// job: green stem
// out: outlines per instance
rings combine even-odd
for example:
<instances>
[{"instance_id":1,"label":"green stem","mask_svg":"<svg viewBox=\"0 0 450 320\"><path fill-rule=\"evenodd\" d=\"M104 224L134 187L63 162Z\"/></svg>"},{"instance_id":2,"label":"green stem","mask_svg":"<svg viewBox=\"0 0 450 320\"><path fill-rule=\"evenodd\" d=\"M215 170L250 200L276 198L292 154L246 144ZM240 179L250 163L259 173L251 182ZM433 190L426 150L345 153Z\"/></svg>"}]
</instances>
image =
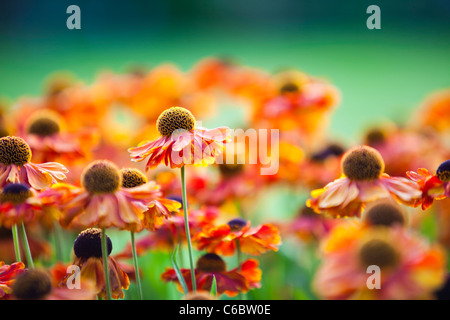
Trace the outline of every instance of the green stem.
<instances>
[{"instance_id":1,"label":"green stem","mask_svg":"<svg viewBox=\"0 0 450 320\"><path fill-rule=\"evenodd\" d=\"M61 230L59 224L56 222L54 222L54 229L53 227L54 234L55 248L57 261L59 262L63 262L62 245L62 241Z\"/></svg>"},{"instance_id":2,"label":"green stem","mask_svg":"<svg viewBox=\"0 0 450 320\"><path fill-rule=\"evenodd\" d=\"M102 257L103 261L105 278L106 286L106 295L108 300L112 300L111 291L111 287L109 274L108 255L107 240L105 230L103 227L102 232Z\"/></svg>"},{"instance_id":3,"label":"green stem","mask_svg":"<svg viewBox=\"0 0 450 320\"><path fill-rule=\"evenodd\" d=\"M12 232L14 247L16 260L17 262L21 262L20 246L19 239L18 228L16 224L15 223L12 227Z\"/></svg>"},{"instance_id":4,"label":"green stem","mask_svg":"<svg viewBox=\"0 0 450 320\"><path fill-rule=\"evenodd\" d=\"M139 300L143 300L142 288L141 283L138 264L138 259L136 251L135 240L135 236L133 231L131 231L131 241L133 258L134 266L136 277L136 281L138 289L138 294Z\"/></svg>"},{"instance_id":5,"label":"green stem","mask_svg":"<svg viewBox=\"0 0 450 320\"><path fill-rule=\"evenodd\" d=\"M34 268L34 265L32 257L31 252L27 238L27 236L25 228L23 221L22 224L20 226L20 230L21 234L22 242L24 249L27 261L29 268Z\"/></svg>"},{"instance_id":6,"label":"green stem","mask_svg":"<svg viewBox=\"0 0 450 320\"><path fill-rule=\"evenodd\" d=\"M236 245L237 261L237 271L239 272L241 270L242 254L240 247L240 243L239 240L234 240L236 241ZM244 298L244 294L243 296L242 292L239 292L238 296L239 300L243 300Z\"/></svg>"},{"instance_id":7,"label":"green stem","mask_svg":"<svg viewBox=\"0 0 450 320\"><path fill-rule=\"evenodd\" d=\"M186 238L188 246L189 254L190 265L193 291L196 292L196 286L195 271L193 259L192 247L189 227L188 214L188 209L186 189L185 172L185 166L182 166L181 169L182 191L183 204L184 218Z\"/></svg>"}]
</instances>

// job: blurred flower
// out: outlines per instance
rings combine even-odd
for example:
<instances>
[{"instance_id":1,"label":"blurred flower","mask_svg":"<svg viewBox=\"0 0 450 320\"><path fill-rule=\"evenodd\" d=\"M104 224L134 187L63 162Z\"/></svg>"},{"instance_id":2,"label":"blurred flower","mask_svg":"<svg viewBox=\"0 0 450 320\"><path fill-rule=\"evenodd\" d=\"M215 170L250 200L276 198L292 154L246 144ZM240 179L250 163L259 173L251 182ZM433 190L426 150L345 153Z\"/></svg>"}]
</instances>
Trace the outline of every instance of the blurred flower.
<instances>
[{"instance_id":1,"label":"blurred flower","mask_svg":"<svg viewBox=\"0 0 450 320\"><path fill-rule=\"evenodd\" d=\"M0 300L11 299L12 286L16 278L22 273L26 270L25 265L21 262L15 262L10 265L6 265L4 261L0 261Z\"/></svg>"},{"instance_id":2,"label":"blurred flower","mask_svg":"<svg viewBox=\"0 0 450 320\"><path fill-rule=\"evenodd\" d=\"M320 298L329 299L375 299L379 300L390 299L408 300L413 299L428 299L433 298L433 292L444 284L446 273L446 261L445 252L438 245L430 245L424 240L401 226L383 227L364 227L358 224L353 223L337 226L322 244L322 262L315 276L314 287ZM367 268L377 266L381 273L374 273ZM376 290L369 288L369 280L376 286Z\"/></svg>"},{"instance_id":3,"label":"blurred flower","mask_svg":"<svg viewBox=\"0 0 450 320\"><path fill-rule=\"evenodd\" d=\"M54 286L50 275L47 271L40 269L28 269L17 277L12 287L12 294L14 299L21 300L94 300L96 296L92 286L86 284L77 290L73 290L66 287L58 287Z\"/></svg>"},{"instance_id":4,"label":"blurred flower","mask_svg":"<svg viewBox=\"0 0 450 320\"><path fill-rule=\"evenodd\" d=\"M239 292L244 293L248 292L252 288L258 288L262 273L258 267L259 263L254 259L248 259L238 268L227 271L226 265L221 257L213 253L208 253L198 258L195 270L196 285L199 290L210 291L214 276L217 284L217 293L226 295L232 297L238 294ZM162 280L167 282L172 281L178 283L179 289L181 289L174 269L168 268L161 276ZM192 284L190 283L191 273L191 269L180 269L190 293L192 290Z\"/></svg>"},{"instance_id":5,"label":"blurred flower","mask_svg":"<svg viewBox=\"0 0 450 320\"><path fill-rule=\"evenodd\" d=\"M162 226L154 231L145 235L136 241L136 246L137 254L141 255L150 250L173 251L177 244L181 244L185 242L186 237L184 225L184 217L180 214L175 214L168 218ZM189 211L189 226L191 233L196 233L208 226L212 226L219 215L219 210L215 207L205 207L200 209ZM122 252L116 255L117 258L131 258L132 256L131 244L129 242Z\"/></svg>"},{"instance_id":6,"label":"blurred flower","mask_svg":"<svg viewBox=\"0 0 450 320\"><path fill-rule=\"evenodd\" d=\"M0 226L10 228L14 225L17 225L23 223L27 224L33 221L42 209L42 204L39 200L34 190L29 188L27 185L18 183L10 183L3 188L0 194Z\"/></svg>"},{"instance_id":7,"label":"blurred flower","mask_svg":"<svg viewBox=\"0 0 450 320\"><path fill-rule=\"evenodd\" d=\"M434 200L440 200L450 196L450 160L447 160L440 165L437 170L435 175L432 175L427 169L421 168L416 171L418 172L410 171L407 172L408 177L418 183L422 192L422 197L415 202L415 206L421 205L423 210L427 209L432 205Z\"/></svg>"},{"instance_id":8,"label":"blurred flower","mask_svg":"<svg viewBox=\"0 0 450 320\"><path fill-rule=\"evenodd\" d=\"M147 204L147 210L143 214L142 222L144 227L152 231L156 230L158 228L163 224L164 220L169 218L173 214L178 213L181 206L180 202L169 199L161 198L151 200ZM148 183L148 179L142 172L137 169L131 168L126 168L120 170L122 177L122 187L126 189L141 186Z\"/></svg>"},{"instance_id":9,"label":"blurred flower","mask_svg":"<svg viewBox=\"0 0 450 320\"><path fill-rule=\"evenodd\" d=\"M403 204L412 205L421 197L422 193L417 183L402 177L391 177L384 172L384 162L378 151L370 147L364 146L357 146L347 151L341 160L343 177L342 177L328 184L324 188L311 191L312 198L307 200L307 205L319 213L324 212L336 217L359 217L366 203L382 198L387 198L392 197Z\"/></svg>"},{"instance_id":10,"label":"blurred flower","mask_svg":"<svg viewBox=\"0 0 450 320\"><path fill-rule=\"evenodd\" d=\"M90 228L81 232L76 239L74 243L74 253L76 257L72 264L80 268L80 280L82 284L86 282L95 284L95 294L104 299L106 298L106 283L101 245L101 230L96 228ZM107 254L110 283L111 283L111 294L113 299L123 298L124 294L123 290L127 290L130 283L128 276L119 266L114 258L110 257L112 249L112 243L109 237L107 237L107 246L108 250ZM66 286L70 276L69 274L61 281L60 286Z\"/></svg>"},{"instance_id":11,"label":"blurred flower","mask_svg":"<svg viewBox=\"0 0 450 320\"><path fill-rule=\"evenodd\" d=\"M311 208L304 206L293 219L280 225L280 233L287 236L292 235L305 242L315 241L319 241L325 237L334 227L340 223L339 220L315 213Z\"/></svg>"},{"instance_id":12,"label":"blurred flower","mask_svg":"<svg viewBox=\"0 0 450 320\"><path fill-rule=\"evenodd\" d=\"M218 128L210 130L202 128L195 127L195 118L188 110L178 107L173 107L164 111L159 117L157 123L157 127L161 137L151 142L145 142L134 148L129 149L133 161L139 162L150 156L145 169L157 167L161 162L172 168L180 168L186 164L205 165L214 163L216 155L222 151L223 145L228 139L228 128Z\"/></svg>"},{"instance_id":13,"label":"blurred flower","mask_svg":"<svg viewBox=\"0 0 450 320\"><path fill-rule=\"evenodd\" d=\"M31 150L27 143L22 138L13 136L8 136L0 138L0 187L4 187L7 183L24 183L38 190L45 188L66 178L65 174L69 171L61 164L54 162L50 162L39 164L35 164L30 162L32 155Z\"/></svg>"},{"instance_id":14,"label":"blurred flower","mask_svg":"<svg viewBox=\"0 0 450 320\"><path fill-rule=\"evenodd\" d=\"M269 250L277 251L281 241L278 228L271 224L264 224L252 228L250 221L246 221L242 219L238 218L230 221L226 224L208 227L199 232L194 234L192 238L193 244L196 245L198 250L205 250L210 253L215 253L219 255L229 256L234 254L237 248L243 253L251 255L259 255Z\"/></svg>"},{"instance_id":15,"label":"blurred flower","mask_svg":"<svg viewBox=\"0 0 450 320\"><path fill-rule=\"evenodd\" d=\"M147 204L161 196L158 186L153 182L149 182L137 187L127 189L121 187L122 178L118 168L112 162L105 160L97 160L87 166L81 178L82 188L66 184L57 184L41 193L40 197L45 204L55 205L63 212L60 222L63 227L71 227L86 228L96 226L103 228L115 227L136 232L141 231L143 227L142 221L144 212L148 210Z\"/></svg>"},{"instance_id":16,"label":"blurred flower","mask_svg":"<svg viewBox=\"0 0 450 320\"><path fill-rule=\"evenodd\" d=\"M430 127L439 132L448 134L450 126L450 89L447 88L433 93L428 96L422 104L415 116L414 119L417 124L422 127Z\"/></svg>"},{"instance_id":17,"label":"blurred flower","mask_svg":"<svg viewBox=\"0 0 450 320\"><path fill-rule=\"evenodd\" d=\"M99 137L91 130L82 130L80 129L75 132L69 132L64 129L63 119L56 113L45 110L46 111L35 112L28 120L25 128L25 132L19 133L27 142L33 154L33 160L39 162L60 161L68 166L89 158L91 149L97 144Z\"/></svg>"},{"instance_id":18,"label":"blurred flower","mask_svg":"<svg viewBox=\"0 0 450 320\"><path fill-rule=\"evenodd\" d=\"M386 173L393 176L401 176L406 177L406 172L418 168L435 167L445 159L445 149L439 137L435 132L429 131L419 131L406 128L398 128L394 125L390 124L385 125L373 128L366 132L365 140L365 144L376 149L381 155L386 165Z\"/></svg>"}]
</instances>

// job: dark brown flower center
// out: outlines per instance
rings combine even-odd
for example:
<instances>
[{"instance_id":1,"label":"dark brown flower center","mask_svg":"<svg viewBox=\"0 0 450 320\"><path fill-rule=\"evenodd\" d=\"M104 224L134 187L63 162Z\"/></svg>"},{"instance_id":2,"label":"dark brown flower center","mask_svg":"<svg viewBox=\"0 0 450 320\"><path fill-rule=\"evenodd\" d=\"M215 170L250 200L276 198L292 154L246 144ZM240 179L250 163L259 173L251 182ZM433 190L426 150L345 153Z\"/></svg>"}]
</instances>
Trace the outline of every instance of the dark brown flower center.
<instances>
[{"instance_id":1,"label":"dark brown flower center","mask_svg":"<svg viewBox=\"0 0 450 320\"><path fill-rule=\"evenodd\" d=\"M159 133L163 136L169 136L175 131L180 129L190 131L194 129L195 123L195 118L190 111L184 108L178 107L171 107L161 113L157 120L157 128Z\"/></svg>"},{"instance_id":2,"label":"dark brown flower center","mask_svg":"<svg viewBox=\"0 0 450 320\"><path fill-rule=\"evenodd\" d=\"M60 127L57 121L56 120L49 117L42 117L34 120L30 125L28 129L28 133L37 135L43 137L50 136L60 132Z\"/></svg>"},{"instance_id":3,"label":"dark brown flower center","mask_svg":"<svg viewBox=\"0 0 450 320\"><path fill-rule=\"evenodd\" d=\"M405 218L403 213L401 209L397 204L385 201L375 204L367 209L364 216L364 220L370 225L388 226L392 226L397 224L401 225L405 225Z\"/></svg>"},{"instance_id":4,"label":"dark brown flower center","mask_svg":"<svg viewBox=\"0 0 450 320\"><path fill-rule=\"evenodd\" d=\"M443 162L438 168L436 172L437 177L442 181L445 182L449 182L450 180L450 160L446 160L448 161Z\"/></svg>"},{"instance_id":5,"label":"dark brown flower center","mask_svg":"<svg viewBox=\"0 0 450 320\"><path fill-rule=\"evenodd\" d=\"M76 239L74 243L74 251L75 255L79 258L88 258L95 257L99 258L102 257L102 230L97 228L90 228L81 232ZM112 243L109 237L106 235L107 242L107 246L108 250L107 255L109 256L112 250Z\"/></svg>"},{"instance_id":6,"label":"dark brown flower center","mask_svg":"<svg viewBox=\"0 0 450 320\"><path fill-rule=\"evenodd\" d=\"M0 163L5 165L9 165L13 164L18 166L22 166L27 163L31 160L32 153L30 148L23 138L12 136L7 136L0 138Z\"/></svg>"},{"instance_id":7,"label":"dark brown flower center","mask_svg":"<svg viewBox=\"0 0 450 320\"><path fill-rule=\"evenodd\" d=\"M124 168L126 169L121 169L120 172L122 176L122 187L127 188L131 188L139 186L144 184L148 182L147 178L140 170L132 168Z\"/></svg>"},{"instance_id":8,"label":"dark brown flower center","mask_svg":"<svg viewBox=\"0 0 450 320\"><path fill-rule=\"evenodd\" d=\"M221 258L217 255L212 253L208 253L200 257L197 261L196 265L196 269L203 272L222 272L226 271L226 265L222 258Z\"/></svg>"},{"instance_id":9,"label":"dark brown flower center","mask_svg":"<svg viewBox=\"0 0 450 320\"><path fill-rule=\"evenodd\" d=\"M378 178L384 171L384 162L381 156L378 151L370 147L366 146L358 146L347 151L344 155L341 162L342 166L342 170L345 175L350 179L355 180L373 180Z\"/></svg>"},{"instance_id":10,"label":"dark brown flower center","mask_svg":"<svg viewBox=\"0 0 450 320\"><path fill-rule=\"evenodd\" d=\"M240 218L236 218L236 219L231 220L227 223L231 230L232 231L239 231L243 229L247 224L247 220L246 222L245 220Z\"/></svg>"},{"instance_id":11,"label":"dark brown flower center","mask_svg":"<svg viewBox=\"0 0 450 320\"><path fill-rule=\"evenodd\" d=\"M395 249L388 243L382 240L377 239L373 239L365 243L360 250L359 255L360 261L363 267L366 268L372 265L378 266L380 268L385 268L394 267L398 262L399 256Z\"/></svg>"},{"instance_id":12,"label":"dark brown flower center","mask_svg":"<svg viewBox=\"0 0 450 320\"><path fill-rule=\"evenodd\" d=\"M15 204L20 204L25 202L28 198L32 196L32 193L28 186L27 186L23 184L16 183L12 183L7 185L3 188L1 195L0 193L0 203L4 203L7 202Z\"/></svg>"},{"instance_id":13,"label":"dark brown flower center","mask_svg":"<svg viewBox=\"0 0 450 320\"><path fill-rule=\"evenodd\" d=\"M105 160L99 160L90 164L84 171L82 175L82 184L85 189L92 194L107 193L112 193L118 190L121 185L121 180L122 178L119 170L116 165L109 161Z\"/></svg>"},{"instance_id":14,"label":"dark brown flower center","mask_svg":"<svg viewBox=\"0 0 450 320\"><path fill-rule=\"evenodd\" d=\"M51 280L49 276L46 272L40 270L34 269L30 269L18 276L18 277L14 282L12 286L12 292L13 296L20 300L40 300L44 298L51 292L52 288Z\"/></svg>"}]
</instances>

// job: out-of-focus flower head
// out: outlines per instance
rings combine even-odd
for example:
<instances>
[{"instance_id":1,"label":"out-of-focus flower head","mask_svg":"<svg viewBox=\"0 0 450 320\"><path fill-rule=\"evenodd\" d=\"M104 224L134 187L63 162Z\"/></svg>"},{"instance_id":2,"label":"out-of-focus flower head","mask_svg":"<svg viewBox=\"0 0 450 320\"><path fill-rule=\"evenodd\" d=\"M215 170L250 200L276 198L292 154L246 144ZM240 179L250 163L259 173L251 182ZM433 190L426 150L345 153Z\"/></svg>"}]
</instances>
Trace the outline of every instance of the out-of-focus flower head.
<instances>
[{"instance_id":1,"label":"out-of-focus flower head","mask_svg":"<svg viewBox=\"0 0 450 320\"><path fill-rule=\"evenodd\" d=\"M122 188L122 175L114 163L106 160L97 160L87 166L81 178L81 188L66 184L57 184L41 193L40 197L45 204L58 206L62 213L60 222L63 227L86 228L97 226L101 228L113 227L138 232L143 229L143 214L149 209L147 204L161 197L161 193L158 186L152 181L133 188Z\"/></svg>"},{"instance_id":2,"label":"out-of-focus flower head","mask_svg":"<svg viewBox=\"0 0 450 320\"><path fill-rule=\"evenodd\" d=\"M14 283L15 279L22 273L26 271L25 266L22 262L15 262L10 265L6 265L4 261L0 261L0 300L4 300L11 299L12 288L11 288Z\"/></svg>"},{"instance_id":3,"label":"out-of-focus flower head","mask_svg":"<svg viewBox=\"0 0 450 320\"><path fill-rule=\"evenodd\" d=\"M186 236L184 224L184 218L181 213L173 215L167 219L161 227L152 232L145 235L139 239L136 240L136 247L137 255L142 255L151 250L158 250L172 252L178 244L184 244L186 240ZM213 225L219 216L219 210L215 207L203 207L189 212L189 222L190 234L196 233L209 226ZM116 255L114 256L117 258L132 258L132 251L131 244L128 243L124 250Z\"/></svg>"},{"instance_id":4,"label":"out-of-focus flower head","mask_svg":"<svg viewBox=\"0 0 450 320\"><path fill-rule=\"evenodd\" d=\"M226 295L232 297L236 295L240 292L245 293L254 288L259 288L262 272L258 267L259 265L258 261L254 259L247 259L237 268L228 271L225 261L221 257L213 253L207 253L197 260L195 271L196 286L199 290L210 291L213 279L215 276L217 287L217 293ZM161 276L162 280L167 282L171 281L177 283L180 290L181 288L176 273L174 269L168 268ZM191 274L191 269L180 269L181 272L190 293L192 291Z\"/></svg>"},{"instance_id":5,"label":"out-of-focus flower head","mask_svg":"<svg viewBox=\"0 0 450 320\"><path fill-rule=\"evenodd\" d=\"M447 88L442 90L435 92L431 94L425 99L415 115L412 120L412 125L418 126L422 128L431 128L447 136L449 134L450 126L450 89Z\"/></svg>"},{"instance_id":6,"label":"out-of-focus flower head","mask_svg":"<svg viewBox=\"0 0 450 320\"><path fill-rule=\"evenodd\" d=\"M342 168L342 177L328 184L324 188L311 191L312 198L307 200L307 205L319 213L324 212L336 217L359 217L366 203L374 201L378 199L392 197L396 200L404 204L413 206L422 195L419 185L415 182L402 177L391 177L384 172L384 162L379 152L372 148L367 146L357 146L347 151L343 157L341 162Z\"/></svg>"},{"instance_id":7,"label":"out-of-focus flower head","mask_svg":"<svg viewBox=\"0 0 450 320\"><path fill-rule=\"evenodd\" d=\"M299 165L297 170L299 171L299 183L305 187L311 189L319 188L324 185L340 176L341 168L341 158L345 151L344 147L336 143L331 143L316 151L306 155Z\"/></svg>"},{"instance_id":8,"label":"out-of-focus flower head","mask_svg":"<svg viewBox=\"0 0 450 320\"><path fill-rule=\"evenodd\" d=\"M376 299L380 300L391 299L409 300L414 299L432 299L434 291L444 284L446 273L446 260L445 253L439 245L431 245L410 230L398 225L388 227L380 226L365 227L353 220L348 223L344 223L334 229L322 244L322 262L314 278L314 288L320 298L329 299Z\"/></svg>"},{"instance_id":9,"label":"out-of-focus flower head","mask_svg":"<svg viewBox=\"0 0 450 320\"><path fill-rule=\"evenodd\" d=\"M156 198L150 201L146 204L148 208L143 214L142 222L144 227L152 231L156 230L158 228L173 214L178 214L181 206L181 203L177 201L160 197L162 198ZM120 170L122 177L122 187L126 189L138 187L148 183L147 177L140 171L134 168L125 168Z\"/></svg>"},{"instance_id":10,"label":"out-of-focus flower head","mask_svg":"<svg viewBox=\"0 0 450 320\"><path fill-rule=\"evenodd\" d=\"M256 227L251 227L251 223L240 218L230 220L227 224L208 227L199 232L194 234L192 238L193 244L200 250L205 250L210 253L215 253L219 255L229 256L234 254L237 248L243 253L250 255L259 255L270 250L278 251L278 247L281 243L281 238L277 227L272 224L267 223Z\"/></svg>"},{"instance_id":11,"label":"out-of-focus flower head","mask_svg":"<svg viewBox=\"0 0 450 320\"><path fill-rule=\"evenodd\" d=\"M337 89L332 85L323 80L317 79L296 70L288 70L275 75L274 82L278 88L273 95L269 97L259 105L255 105L253 122L258 124L259 127L272 128L278 128L283 131L289 131L296 132L306 145L311 146L321 137L328 124L331 111L338 105L340 99L340 95Z\"/></svg>"},{"instance_id":12,"label":"out-of-focus flower head","mask_svg":"<svg viewBox=\"0 0 450 320\"><path fill-rule=\"evenodd\" d=\"M80 267L80 281L83 286L83 283L94 284L94 293L105 300L106 296L106 285L104 267L102 255L101 230L96 228L89 228L84 230L79 234L74 243L74 253L76 257L72 265ZM107 235L107 254L109 275L111 286L111 294L113 299L123 298L124 294L123 290L127 290L130 283L128 276L119 266L114 258L110 256L113 247L110 239ZM60 287L65 287L73 274L69 274L60 282Z\"/></svg>"},{"instance_id":13,"label":"out-of-focus flower head","mask_svg":"<svg viewBox=\"0 0 450 320\"><path fill-rule=\"evenodd\" d=\"M372 128L366 132L364 139L365 144L376 149L381 155L386 165L386 173L393 176L402 176L406 177L406 172L418 168L436 167L446 158L445 149L439 136L434 132L429 130L428 132L398 127L393 124L384 124L384 125Z\"/></svg>"},{"instance_id":14,"label":"out-of-focus flower head","mask_svg":"<svg viewBox=\"0 0 450 320\"><path fill-rule=\"evenodd\" d=\"M420 168L416 171L418 172L410 171L407 172L408 177L418 183L422 192L422 197L415 202L414 206L418 206L421 205L423 210L427 209L432 205L434 200L440 200L450 196L450 160L447 160L440 164L437 170L435 175L431 174L426 168Z\"/></svg>"},{"instance_id":15,"label":"out-of-focus flower head","mask_svg":"<svg viewBox=\"0 0 450 320\"><path fill-rule=\"evenodd\" d=\"M16 183L10 183L3 188L0 194L0 225L10 229L14 225L18 225L22 223L28 224L35 220L42 210L42 204L34 190L24 184Z\"/></svg>"},{"instance_id":16,"label":"out-of-focus flower head","mask_svg":"<svg viewBox=\"0 0 450 320\"><path fill-rule=\"evenodd\" d=\"M47 270L41 269L28 269L20 274L13 283L12 288L12 298L18 300L94 300L96 296L93 285L85 282L81 287L75 290L67 287L61 287L55 286L51 275Z\"/></svg>"},{"instance_id":17,"label":"out-of-focus flower head","mask_svg":"<svg viewBox=\"0 0 450 320\"><path fill-rule=\"evenodd\" d=\"M283 236L294 236L303 242L314 242L322 240L326 236L327 236L332 229L340 223L339 220L315 213L311 208L304 206L293 219L280 225L280 234Z\"/></svg>"}]
</instances>

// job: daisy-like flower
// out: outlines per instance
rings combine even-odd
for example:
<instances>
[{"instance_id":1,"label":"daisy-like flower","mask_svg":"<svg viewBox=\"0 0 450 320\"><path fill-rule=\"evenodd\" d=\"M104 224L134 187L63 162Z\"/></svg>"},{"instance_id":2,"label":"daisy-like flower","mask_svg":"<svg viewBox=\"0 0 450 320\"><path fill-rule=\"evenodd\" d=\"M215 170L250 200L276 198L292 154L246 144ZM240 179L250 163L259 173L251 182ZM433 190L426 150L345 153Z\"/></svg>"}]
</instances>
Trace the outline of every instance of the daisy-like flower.
<instances>
[{"instance_id":1,"label":"daisy-like flower","mask_svg":"<svg viewBox=\"0 0 450 320\"><path fill-rule=\"evenodd\" d=\"M366 225L371 226L383 226L387 227L394 226L405 226L407 223L407 217L401 207L395 201L387 199L381 199L369 204L365 211L363 213L362 220Z\"/></svg>"},{"instance_id":2,"label":"daisy-like flower","mask_svg":"<svg viewBox=\"0 0 450 320\"><path fill-rule=\"evenodd\" d=\"M27 224L34 220L37 214L42 209L42 205L36 196L36 192L25 184L17 183L12 183L5 186L0 194L0 225L10 229L13 225L17 225L23 223Z\"/></svg>"},{"instance_id":3,"label":"daisy-like flower","mask_svg":"<svg viewBox=\"0 0 450 320\"><path fill-rule=\"evenodd\" d=\"M174 200L162 198L154 199L147 203L148 210L144 211L142 221L144 227L152 231L156 230L158 228L173 214L178 213L182 203ZM126 168L120 170L122 177L122 187L126 189L138 187L148 183L148 179L142 172L137 169L131 168Z\"/></svg>"},{"instance_id":4,"label":"daisy-like flower","mask_svg":"<svg viewBox=\"0 0 450 320\"><path fill-rule=\"evenodd\" d=\"M63 227L87 228L96 226L100 228L114 227L135 232L141 231L144 226L142 221L144 212L148 210L147 203L161 197L161 193L158 186L153 181L133 188L122 188L122 177L119 170L114 163L106 160L97 160L88 165L81 176L81 188L66 184L58 184L42 192L40 196L45 204L57 204L62 212L60 222Z\"/></svg>"},{"instance_id":5,"label":"daisy-like flower","mask_svg":"<svg viewBox=\"0 0 450 320\"><path fill-rule=\"evenodd\" d=\"M319 213L327 213L334 217L359 217L365 205L370 202L383 198L392 198L404 204L412 206L422 195L419 185L415 182L402 177L391 177L384 172L384 162L378 151L368 146L357 146L347 151L342 158L341 165L343 176L340 178L328 184L324 188L311 191L312 198L308 199L306 204Z\"/></svg>"},{"instance_id":6,"label":"daisy-like flower","mask_svg":"<svg viewBox=\"0 0 450 320\"><path fill-rule=\"evenodd\" d=\"M205 250L210 253L214 253L226 256L233 255L238 247L241 252L250 255L259 255L270 250L277 251L281 241L278 228L271 224L263 224L257 227L251 227L251 222L237 218L230 221L226 224L207 228L195 234L192 239L198 250Z\"/></svg>"},{"instance_id":7,"label":"daisy-like flower","mask_svg":"<svg viewBox=\"0 0 450 320\"><path fill-rule=\"evenodd\" d=\"M219 256L213 253L207 253L197 260L195 271L196 285L199 291L210 291L213 279L215 276L217 287L217 293L226 295L232 297L240 293L247 293L250 289L259 287L262 273L258 267L259 265L258 261L254 259L249 259L245 261L237 268L227 271L227 267L225 261ZM161 276L162 280L167 282L172 281L178 284L179 289L181 289L176 273L174 269L168 268ZM189 292L193 291L191 282L190 284L191 274L191 269L180 269L182 275L185 280Z\"/></svg>"},{"instance_id":8,"label":"daisy-like flower","mask_svg":"<svg viewBox=\"0 0 450 320\"><path fill-rule=\"evenodd\" d=\"M39 164L37 164L30 162L32 155L31 149L24 139L14 136L0 137L0 187L4 187L7 183L23 183L39 190L48 187L57 182L66 178L67 169L61 164L54 162L50 162Z\"/></svg>"},{"instance_id":9,"label":"daisy-like flower","mask_svg":"<svg viewBox=\"0 0 450 320\"><path fill-rule=\"evenodd\" d=\"M18 276L26 270L25 265L21 262L15 262L10 265L6 265L4 261L0 261L0 300L10 299L11 297L12 288L11 287Z\"/></svg>"},{"instance_id":10,"label":"daisy-like flower","mask_svg":"<svg viewBox=\"0 0 450 320\"><path fill-rule=\"evenodd\" d=\"M433 298L433 293L444 284L446 276L446 260L445 253L440 246L431 245L408 230L400 226L382 227L365 227L360 224L343 224L333 230L329 237L322 244L322 263L315 276L313 284L317 293L321 298L330 299L369 299L373 300L398 299L405 300ZM374 267L379 268L379 272L374 274Z\"/></svg>"},{"instance_id":11,"label":"daisy-like flower","mask_svg":"<svg viewBox=\"0 0 450 320\"><path fill-rule=\"evenodd\" d=\"M338 220L322 215L315 213L311 208L304 206L306 207L302 208L295 218L284 225L281 226L280 231L281 235L292 235L304 242L319 241L325 237L335 226L339 224Z\"/></svg>"},{"instance_id":12,"label":"daisy-like flower","mask_svg":"<svg viewBox=\"0 0 450 320\"><path fill-rule=\"evenodd\" d=\"M407 174L408 177L418 183L422 192L422 197L416 201L414 206L418 206L421 205L423 210L427 209L432 205L434 200L440 200L450 196L450 160L447 160L440 165L436 171L435 175L431 174L427 169L423 168L418 169L417 172L412 171L408 171Z\"/></svg>"},{"instance_id":13,"label":"daisy-like flower","mask_svg":"<svg viewBox=\"0 0 450 320\"><path fill-rule=\"evenodd\" d=\"M139 162L149 157L149 159L146 165L146 169L153 168L162 163L173 168L180 168L186 164L205 165L214 163L217 155L223 151L223 144L228 141L229 129L224 127L209 130L195 126L195 119L191 112L186 109L179 107L173 107L164 111L157 120L157 128L161 137L153 141L143 143L137 147L128 149L133 161Z\"/></svg>"},{"instance_id":14,"label":"daisy-like flower","mask_svg":"<svg viewBox=\"0 0 450 320\"><path fill-rule=\"evenodd\" d=\"M85 282L91 282L95 284L95 294L104 299L107 297L106 288L106 282L104 268L104 262L102 257L101 230L96 228L88 228L80 233L76 239L73 247L76 258L72 264L80 268L81 285ZM106 237L107 243L107 259L109 274L109 279L111 287L111 295L113 299L123 298L124 294L123 290L127 290L130 283L128 276L118 265L114 258L110 257L112 250L112 243L109 237ZM60 287L66 286L70 276L69 274L60 282Z\"/></svg>"},{"instance_id":15,"label":"daisy-like flower","mask_svg":"<svg viewBox=\"0 0 450 320\"><path fill-rule=\"evenodd\" d=\"M81 288L74 290L70 289L67 287L58 287L53 285L51 276L47 271L39 269L28 269L17 277L12 286L12 298L18 300L94 300L96 295L92 285L84 284Z\"/></svg>"},{"instance_id":16,"label":"daisy-like flower","mask_svg":"<svg viewBox=\"0 0 450 320\"><path fill-rule=\"evenodd\" d=\"M84 160L88 158L90 149L98 142L98 136L91 131L78 130L77 133L73 133L65 131L62 118L54 112L46 110L34 114L28 119L23 136L29 145L32 152L34 161L43 162L56 161L60 161L66 164L72 164L80 160Z\"/></svg>"}]
</instances>

